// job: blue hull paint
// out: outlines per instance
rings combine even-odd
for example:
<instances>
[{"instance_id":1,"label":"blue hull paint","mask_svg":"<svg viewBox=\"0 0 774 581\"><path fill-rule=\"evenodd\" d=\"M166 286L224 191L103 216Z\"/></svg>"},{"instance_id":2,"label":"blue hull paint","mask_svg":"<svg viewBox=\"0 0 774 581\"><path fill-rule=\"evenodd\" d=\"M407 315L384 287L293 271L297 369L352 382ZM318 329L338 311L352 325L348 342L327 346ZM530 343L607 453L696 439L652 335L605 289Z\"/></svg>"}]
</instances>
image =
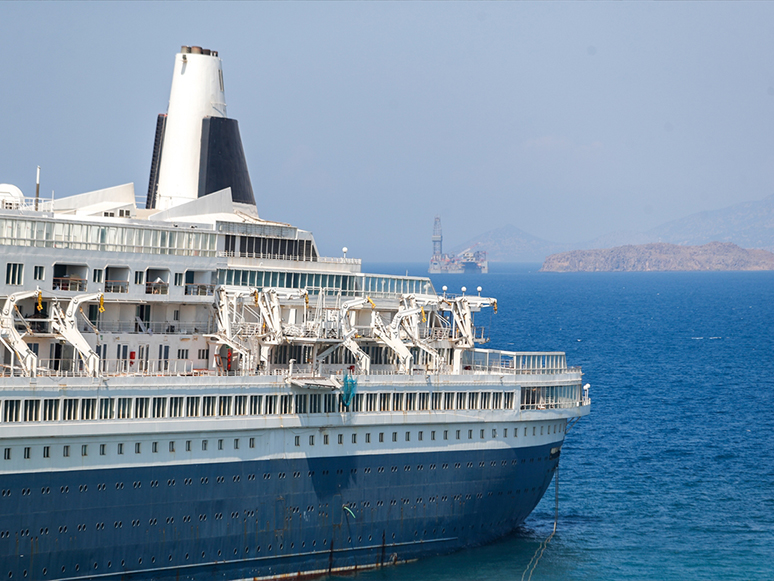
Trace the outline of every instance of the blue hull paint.
<instances>
[{"instance_id":1,"label":"blue hull paint","mask_svg":"<svg viewBox=\"0 0 774 581\"><path fill-rule=\"evenodd\" d=\"M255 461L11 475L3 478L2 488L11 492L0 500L0 577L15 579L70 579L109 578L166 580L237 579L370 566L443 553L491 541L515 529L536 506L548 486L559 460L549 455L556 443L530 448Z\"/></svg>"}]
</instances>

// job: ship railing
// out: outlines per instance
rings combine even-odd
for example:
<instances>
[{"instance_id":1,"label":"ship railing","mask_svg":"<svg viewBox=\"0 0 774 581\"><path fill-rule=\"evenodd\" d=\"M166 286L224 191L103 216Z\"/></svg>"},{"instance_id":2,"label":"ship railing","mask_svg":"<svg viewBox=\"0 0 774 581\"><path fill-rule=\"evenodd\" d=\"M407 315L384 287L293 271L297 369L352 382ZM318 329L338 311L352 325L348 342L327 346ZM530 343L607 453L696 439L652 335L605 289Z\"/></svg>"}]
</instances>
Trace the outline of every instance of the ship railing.
<instances>
[{"instance_id":1,"label":"ship railing","mask_svg":"<svg viewBox=\"0 0 774 581\"><path fill-rule=\"evenodd\" d=\"M324 257L320 256L316 260L321 263L338 264L360 265L362 260L357 258L335 257Z\"/></svg>"},{"instance_id":2,"label":"ship railing","mask_svg":"<svg viewBox=\"0 0 774 581\"><path fill-rule=\"evenodd\" d=\"M129 287L129 281L107 280L105 282L104 292L115 293L128 293Z\"/></svg>"},{"instance_id":3,"label":"ship railing","mask_svg":"<svg viewBox=\"0 0 774 581\"><path fill-rule=\"evenodd\" d=\"M169 292L169 284L164 282L147 282L145 294L154 294L167 295Z\"/></svg>"},{"instance_id":4,"label":"ship railing","mask_svg":"<svg viewBox=\"0 0 774 581\"><path fill-rule=\"evenodd\" d=\"M52 290L71 291L84 292L87 287L87 280L79 278L67 276L69 277L54 277L52 280Z\"/></svg>"},{"instance_id":5,"label":"ship railing","mask_svg":"<svg viewBox=\"0 0 774 581\"><path fill-rule=\"evenodd\" d=\"M2 209L9 210L21 210L47 212L53 212L53 200L30 197L25 197L20 199L8 200L3 201Z\"/></svg>"},{"instance_id":6,"label":"ship railing","mask_svg":"<svg viewBox=\"0 0 774 581\"><path fill-rule=\"evenodd\" d=\"M177 359L155 360L144 360L130 358L126 359L100 359L98 366L99 374L103 376L118 376L137 375L170 376L195 375L199 374L195 368L192 360ZM85 377L90 376L80 359L39 359L37 376L48 377Z\"/></svg>"},{"instance_id":7,"label":"ship railing","mask_svg":"<svg viewBox=\"0 0 774 581\"><path fill-rule=\"evenodd\" d=\"M216 326L214 322L206 320L190 321L172 321L168 322L162 321L147 322L139 320L133 321L110 321L98 322L96 326L100 333L112 333L183 334L206 334L214 332ZM93 331L87 324L83 326L83 331Z\"/></svg>"},{"instance_id":8,"label":"ship railing","mask_svg":"<svg viewBox=\"0 0 774 581\"><path fill-rule=\"evenodd\" d=\"M462 353L462 374L488 374L492 373L507 374L551 374L568 372L565 352L514 352L484 349L472 349Z\"/></svg>"},{"instance_id":9,"label":"ship railing","mask_svg":"<svg viewBox=\"0 0 774 581\"><path fill-rule=\"evenodd\" d=\"M187 283L185 286L185 295L200 296L213 296L216 285L212 284L207 284Z\"/></svg>"}]
</instances>

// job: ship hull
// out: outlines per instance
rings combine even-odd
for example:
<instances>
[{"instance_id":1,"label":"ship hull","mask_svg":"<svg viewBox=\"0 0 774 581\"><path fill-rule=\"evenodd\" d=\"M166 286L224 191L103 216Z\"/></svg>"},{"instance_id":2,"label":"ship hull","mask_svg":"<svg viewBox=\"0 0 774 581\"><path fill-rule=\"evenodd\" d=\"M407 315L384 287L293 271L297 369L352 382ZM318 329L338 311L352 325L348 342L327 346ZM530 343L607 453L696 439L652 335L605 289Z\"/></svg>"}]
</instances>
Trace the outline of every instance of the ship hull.
<instances>
[{"instance_id":1,"label":"ship hull","mask_svg":"<svg viewBox=\"0 0 774 581\"><path fill-rule=\"evenodd\" d=\"M0 503L0 573L14 579L230 579L274 577L373 567L451 551L491 541L514 530L537 505L557 468L559 441L530 447L230 462L8 474L4 475Z\"/></svg>"}]
</instances>

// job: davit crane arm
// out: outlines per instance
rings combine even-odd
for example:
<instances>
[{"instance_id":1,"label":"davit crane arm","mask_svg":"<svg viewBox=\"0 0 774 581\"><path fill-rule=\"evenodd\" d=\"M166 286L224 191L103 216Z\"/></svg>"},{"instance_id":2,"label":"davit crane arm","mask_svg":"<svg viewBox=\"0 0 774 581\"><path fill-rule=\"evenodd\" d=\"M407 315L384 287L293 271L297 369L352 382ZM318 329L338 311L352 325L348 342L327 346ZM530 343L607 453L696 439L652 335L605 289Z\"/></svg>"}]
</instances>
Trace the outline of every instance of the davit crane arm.
<instances>
[{"instance_id":1,"label":"davit crane arm","mask_svg":"<svg viewBox=\"0 0 774 581\"><path fill-rule=\"evenodd\" d=\"M33 377L37 374L38 358L30 349L24 340L22 335L16 330L15 325L14 312L18 303L25 299L37 296L42 296L39 288L34 291L25 291L16 293L9 295L0 314L0 337L6 344L9 348L13 350L19 360L24 376L29 377Z\"/></svg>"},{"instance_id":2,"label":"davit crane arm","mask_svg":"<svg viewBox=\"0 0 774 581\"><path fill-rule=\"evenodd\" d=\"M58 300L55 300L52 312L52 329L74 347L78 352L89 375L96 376L99 368L99 357L77 327L76 315L81 304L86 302L98 300L100 312L104 312L104 296L102 292L89 294L79 295L73 298L65 311L61 306Z\"/></svg>"}]
</instances>

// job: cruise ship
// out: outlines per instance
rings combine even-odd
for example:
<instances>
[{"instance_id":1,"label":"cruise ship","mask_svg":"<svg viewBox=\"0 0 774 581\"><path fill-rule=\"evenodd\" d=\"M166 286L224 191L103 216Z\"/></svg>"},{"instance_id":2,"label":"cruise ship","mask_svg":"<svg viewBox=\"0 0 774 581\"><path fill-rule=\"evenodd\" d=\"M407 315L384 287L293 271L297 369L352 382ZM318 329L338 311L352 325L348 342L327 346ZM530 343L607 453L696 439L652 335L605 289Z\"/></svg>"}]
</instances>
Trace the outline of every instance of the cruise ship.
<instances>
[{"instance_id":1,"label":"cruise ship","mask_svg":"<svg viewBox=\"0 0 774 581\"><path fill-rule=\"evenodd\" d=\"M221 61L216 51L186 46L176 55L168 112L158 117L146 208L137 207L132 183L57 199L24 196L18 187L0 184L0 233L5 277L0 279L0 577L13 580L140 579L168 580L241 579L311 576L383 566L490 542L514 530L535 508L553 478L568 429L591 409L580 368L569 366L563 352L515 352L484 348L487 339L473 319L481 310L498 309L496 300L477 293L439 294L429 278L363 273L358 258L320 256L312 232L259 216L236 120L227 117Z\"/></svg>"}]
</instances>

